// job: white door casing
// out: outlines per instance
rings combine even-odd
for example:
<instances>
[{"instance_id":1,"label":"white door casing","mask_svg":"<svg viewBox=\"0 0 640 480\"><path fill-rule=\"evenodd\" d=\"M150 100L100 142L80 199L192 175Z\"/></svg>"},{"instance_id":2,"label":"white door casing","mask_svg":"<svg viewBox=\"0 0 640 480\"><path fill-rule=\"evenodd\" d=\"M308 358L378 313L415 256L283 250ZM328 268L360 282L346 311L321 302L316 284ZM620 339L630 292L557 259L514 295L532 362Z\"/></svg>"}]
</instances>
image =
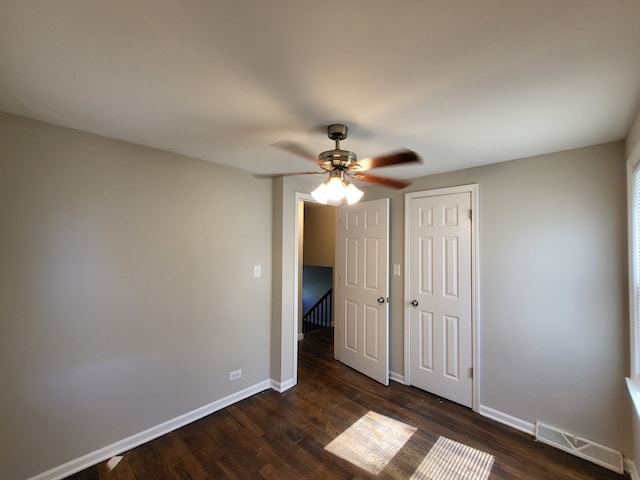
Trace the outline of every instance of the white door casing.
<instances>
[{"instance_id":1,"label":"white door casing","mask_svg":"<svg viewBox=\"0 0 640 480\"><path fill-rule=\"evenodd\" d=\"M383 384L388 386L389 378L388 300L389 290L388 265L389 255L388 225L389 217L389 198L340 207L339 215L337 260L334 352L336 359Z\"/></svg>"},{"instance_id":2,"label":"white door casing","mask_svg":"<svg viewBox=\"0 0 640 480\"><path fill-rule=\"evenodd\" d=\"M473 256L476 238L472 229L472 205L477 194L477 185L407 194L405 206L406 214L406 241L405 270L406 292L405 343L406 353L405 382L469 407L478 408L473 369L477 355L474 330L475 308L475 289Z\"/></svg>"}]
</instances>

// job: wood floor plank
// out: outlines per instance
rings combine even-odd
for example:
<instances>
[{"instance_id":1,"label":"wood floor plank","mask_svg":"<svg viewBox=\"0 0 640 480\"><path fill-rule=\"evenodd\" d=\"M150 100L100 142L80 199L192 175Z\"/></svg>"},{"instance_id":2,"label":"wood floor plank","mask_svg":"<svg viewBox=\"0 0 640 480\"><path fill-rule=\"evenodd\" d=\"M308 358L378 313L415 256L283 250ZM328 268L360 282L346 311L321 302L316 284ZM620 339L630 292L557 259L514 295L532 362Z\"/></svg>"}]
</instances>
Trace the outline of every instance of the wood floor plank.
<instances>
[{"instance_id":1,"label":"wood floor plank","mask_svg":"<svg viewBox=\"0 0 640 480\"><path fill-rule=\"evenodd\" d=\"M179 434L174 431L161 437L156 440L156 449L162 454L164 462L175 477L184 480L208 480L208 474L204 469L188 447L184 442Z\"/></svg>"},{"instance_id":2,"label":"wood floor plank","mask_svg":"<svg viewBox=\"0 0 640 480\"><path fill-rule=\"evenodd\" d=\"M175 431L189 448L192 454L210 478L225 480L233 477L226 475L225 471L220 464L219 460L223 455L222 449L206 432L202 427L201 422L195 422Z\"/></svg>"},{"instance_id":3,"label":"wood floor plank","mask_svg":"<svg viewBox=\"0 0 640 480\"><path fill-rule=\"evenodd\" d=\"M177 478L170 470L164 461L162 455L157 451L156 447L158 443L154 441L144 445L145 448L138 448L131 451L125 455L134 472L137 479L148 478L152 478L173 479ZM118 468L116 466L114 473Z\"/></svg>"},{"instance_id":4,"label":"wood floor plank","mask_svg":"<svg viewBox=\"0 0 640 480\"><path fill-rule=\"evenodd\" d=\"M169 479L192 480L217 479L319 480L366 479L390 480L413 479L459 480L455 469L466 468L465 478L472 480L622 480L626 477L546 445L534 441L533 437L483 417L466 408L415 388L393 382L386 387L333 360L332 329L308 335L299 345L298 385L283 393L265 391L123 454L124 458L112 472L106 473L103 464L72 476L67 480L160 480ZM340 447L333 453L326 447L338 438ZM394 428L399 425L399 440L394 444ZM349 451L359 452L360 457L347 459ZM489 476L479 474L486 471L491 460ZM437 475L429 474L433 469L440 469Z\"/></svg>"}]
</instances>

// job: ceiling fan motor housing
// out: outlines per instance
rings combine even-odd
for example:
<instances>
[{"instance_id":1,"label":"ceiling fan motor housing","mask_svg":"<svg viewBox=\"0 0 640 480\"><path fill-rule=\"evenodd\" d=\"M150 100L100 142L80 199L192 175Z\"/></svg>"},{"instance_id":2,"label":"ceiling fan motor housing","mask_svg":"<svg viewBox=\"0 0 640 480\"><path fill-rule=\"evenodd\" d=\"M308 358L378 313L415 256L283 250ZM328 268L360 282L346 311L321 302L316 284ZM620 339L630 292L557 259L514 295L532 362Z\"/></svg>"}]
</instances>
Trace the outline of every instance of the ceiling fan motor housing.
<instances>
[{"instance_id":1,"label":"ceiling fan motor housing","mask_svg":"<svg viewBox=\"0 0 640 480\"><path fill-rule=\"evenodd\" d=\"M357 155L353 152L339 149L335 149L319 153L318 158L321 167L325 169L342 168L348 167L348 165L357 160Z\"/></svg>"}]
</instances>

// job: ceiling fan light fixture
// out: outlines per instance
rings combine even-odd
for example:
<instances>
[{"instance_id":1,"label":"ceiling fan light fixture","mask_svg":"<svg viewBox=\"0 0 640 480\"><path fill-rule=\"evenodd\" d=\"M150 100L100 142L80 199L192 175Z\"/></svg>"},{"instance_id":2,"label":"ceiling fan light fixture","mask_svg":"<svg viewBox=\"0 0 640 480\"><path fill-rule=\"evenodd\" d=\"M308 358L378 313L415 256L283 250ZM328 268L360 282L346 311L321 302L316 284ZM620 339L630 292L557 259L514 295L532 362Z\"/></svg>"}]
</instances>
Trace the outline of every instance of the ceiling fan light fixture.
<instances>
[{"instance_id":1,"label":"ceiling fan light fixture","mask_svg":"<svg viewBox=\"0 0 640 480\"><path fill-rule=\"evenodd\" d=\"M316 189L311 192L313 198L320 203L327 204L329 200L333 202L340 202L345 199L349 205L356 203L362 198L364 192L357 188L354 184L344 180L342 172L339 174L332 174L331 177L319 185Z\"/></svg>"},{"instance_id":2,"label":"ceiling fan light fixture","mask_svg":"<svg viewBox=\"0 0 640 480\"><path fill-rule=\"evenodd\" d=\"M345 186L343 181L340 177L336 176L332 176L327 183L327 199L338 202L344 199L345 195Z\"/></svg>"},{"instance_id":3,"label":"ceiling fan light fixture","mask_svg":"<svg viewBox=\"0 0 640 480\"><path fill-rule=\"evenodd\" d=\"M327 204L328 200L327 188L326 181L322 183L316 188L316 189L311 192L312 197L318 202L322 204Z\"/></svg>"},{"instance_id":4,"label":"ceiling fan light fixture","mask_svg":"<svg viewBox=\"0 0 640 480\"><path fill-rule=\"evenodd\" d=\"M345 197L348 204L351 205L357 203L363 196L364 192L359 189L352 183L348 183L345 188Z\"/></svg>"}]
</instances>

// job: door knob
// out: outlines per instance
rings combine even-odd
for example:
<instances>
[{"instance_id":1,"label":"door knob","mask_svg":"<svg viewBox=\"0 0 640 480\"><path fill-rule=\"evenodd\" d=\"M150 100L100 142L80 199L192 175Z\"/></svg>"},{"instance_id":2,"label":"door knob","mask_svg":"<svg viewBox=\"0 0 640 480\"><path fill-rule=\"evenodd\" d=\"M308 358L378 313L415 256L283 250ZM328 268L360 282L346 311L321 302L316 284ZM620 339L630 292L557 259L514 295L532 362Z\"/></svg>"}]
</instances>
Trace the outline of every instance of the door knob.
<instances>
[{"instance_id":1,"label":"door knob","mask_svg":"<svg viewBox=\"0 0 640 480\"><path fill-rule=\"evenodd\" d=\"M411 305L415 307L416 307L420 304L419 303L418 301L414 299L415 300L411 301Z\"/></svg>"},{"instance_id":2,"label":"door knob","mask_svg":"<svg viewBox=\"0 0 640 480\"><path fill-rule=\"evenodd\" d=\"M381 304L385 302L385 301L384 297L379 297L377 300L378 303Z\"/></svg>"}]
</instances>

